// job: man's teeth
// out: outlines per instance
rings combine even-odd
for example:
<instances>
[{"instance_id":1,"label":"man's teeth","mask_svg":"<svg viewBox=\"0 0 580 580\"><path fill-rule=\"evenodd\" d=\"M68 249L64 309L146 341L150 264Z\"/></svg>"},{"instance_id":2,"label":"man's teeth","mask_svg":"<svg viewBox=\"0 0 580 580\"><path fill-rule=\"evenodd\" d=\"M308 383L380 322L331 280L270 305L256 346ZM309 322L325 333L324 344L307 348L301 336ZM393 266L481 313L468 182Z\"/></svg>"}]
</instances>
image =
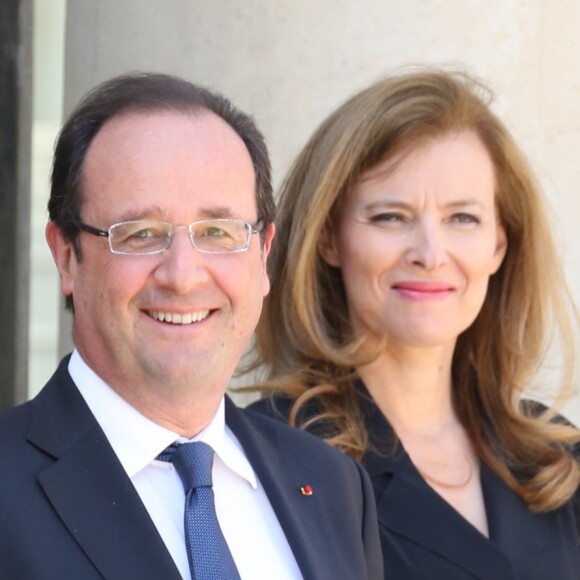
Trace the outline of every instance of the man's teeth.
<instances>
[{"instance_id":1,"label":"man's teeth","mask_svg":"<svg viewBox=\"0 0 580 580\"><path fill-rule=\"evenodd\" d=\"M202 310L194 312L181 314L181 313L150 311L150 315L156 320L179 325L190 324L194 322L198 322L206 318L209 314L209 310Z\"/></svg>"}]
</instances>

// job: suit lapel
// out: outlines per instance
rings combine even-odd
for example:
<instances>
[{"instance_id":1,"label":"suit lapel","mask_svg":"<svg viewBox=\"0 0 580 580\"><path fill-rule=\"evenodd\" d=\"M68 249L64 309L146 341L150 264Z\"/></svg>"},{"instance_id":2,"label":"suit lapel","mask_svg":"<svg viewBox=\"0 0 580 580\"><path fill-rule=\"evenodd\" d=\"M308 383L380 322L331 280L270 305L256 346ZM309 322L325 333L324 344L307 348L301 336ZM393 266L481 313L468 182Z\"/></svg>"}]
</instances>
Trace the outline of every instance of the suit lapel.
<instances>
[{"instance_id":1,"label":"suit lapel","mask_svg":"<svg viewBox=\"0 0 580 580\"><path fill-rule=\"evenodd\" d=\"M324 519L323 497L316 496L306 497L300 493L300 487L310 483L315 490L321 466L304 462L299 450L286 439L283 430L288 428L281 423L270 421L273 432L266 437L263 431L256 428L228 398L226 404L226 421L240 442L260 481L277 516L305 580L320 580L342 576L337 564L339 560L338 555L330 550L323 534L319 533L322 526L312 526L307 524L317 518Z\"/></svg>"},{"instance_id":2,"label":"suit lapel","mask_svg":"<svg viewBox=\"0 0 580 580\"><path fill-rule=\"evenodd\" d=\"M62 363L45 388L32 403L32 415L28 438L30 442L53 457L55 462L38 475L39 483L60 519L99 572L108 579L145 578L177 579L181 578L164 544L133 486L104 435L72 381L66 368L68 357Z\"/></svg>"}]
</instances>

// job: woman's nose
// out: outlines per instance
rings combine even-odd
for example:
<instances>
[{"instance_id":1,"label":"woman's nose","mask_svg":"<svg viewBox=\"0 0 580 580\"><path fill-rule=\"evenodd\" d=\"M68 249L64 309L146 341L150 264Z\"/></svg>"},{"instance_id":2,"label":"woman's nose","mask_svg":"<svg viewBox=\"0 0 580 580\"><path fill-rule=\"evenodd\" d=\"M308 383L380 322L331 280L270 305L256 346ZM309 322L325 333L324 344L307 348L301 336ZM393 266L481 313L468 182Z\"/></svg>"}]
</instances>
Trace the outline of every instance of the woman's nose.
<instances>
[{"instance_id":1,"label":"woman's nose","mask_svg":"<svg viewBox=\"0 0 580 580\"><path fill-rule=\"evenodd\" d=\"M432 270L437 268L444 264L447 260L447 251L444 233L440 224L436 224L431 219L418 222L412 233L410 246L407 255L407 260L414 265L419 266L427 270Z\"/></svg>"}]
</instances>

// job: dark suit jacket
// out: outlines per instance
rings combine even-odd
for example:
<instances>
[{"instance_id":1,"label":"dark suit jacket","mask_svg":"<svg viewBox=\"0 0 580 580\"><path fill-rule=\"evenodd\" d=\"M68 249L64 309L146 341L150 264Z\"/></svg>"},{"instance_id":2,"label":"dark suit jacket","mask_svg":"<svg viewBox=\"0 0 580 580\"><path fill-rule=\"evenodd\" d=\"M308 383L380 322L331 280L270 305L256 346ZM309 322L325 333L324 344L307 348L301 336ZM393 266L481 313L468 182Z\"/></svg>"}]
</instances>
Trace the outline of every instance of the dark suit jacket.
<instances>
[{"instance_id":1,"label":"dark suit jacket","mask_svg":"<svg viewBox=\"0 0 580 580\"><path fill-rule=\"evenodd\" d=\"M68 357L35 399L0 417L0 578L10 580L85 580L103 578L110 580L178 580L180 576L173 561L137 493L67 371ZM242 445L273 506L305 579L320 580L382 579L382 565L372 490L368 478L360 466L308 434L301 433L265 416L238 409L227 399L225 420ZM313 496L303 496L299 488L307 483L313 488ZM243 533L251 533L251 522L240 522Z\"/></svg>"},{"instance_id":2,"label":"dark suit jacket","mask_svg":"<svg viewBox=\"0 0 580 580\"><path fill-rule=\"evenodd\" d=\"M580 491L573 501L550 513L532 514L522 500L488 469L482 466L481 480L490 534L489 540L462 517L427 484L417 471L402 447L395 442L392 429L363 386L359 385L361 407L375 452L368 452L363 462L371 477L377 503L385 579L396 580L580 580ZM290 401L282 397L260 401L250 406L256 410L286 420L291 406ZM308 416L312 409L303 411Z\"/></svg>"}]
</instances>

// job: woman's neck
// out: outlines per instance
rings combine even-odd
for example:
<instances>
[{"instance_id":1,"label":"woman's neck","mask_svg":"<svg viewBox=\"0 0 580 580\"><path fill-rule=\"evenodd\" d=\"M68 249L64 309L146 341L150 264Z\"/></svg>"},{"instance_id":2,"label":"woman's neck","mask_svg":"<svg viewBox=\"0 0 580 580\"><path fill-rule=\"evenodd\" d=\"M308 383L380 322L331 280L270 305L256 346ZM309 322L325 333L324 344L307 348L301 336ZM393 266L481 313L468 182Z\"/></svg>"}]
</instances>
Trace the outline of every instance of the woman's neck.
<instances>
[{"instance_id":1,"label":"woman's neck","mask_svg":"<svg viewBox=\"0 0 580 580\"><path fill-rule=\"evenodd\" d=\"M388 349L371 363L358 369L360 375L373 399L395 429L427 435L436 435L439 430L457 422L453 408L451 392L451 365L453 348L438 347L431 349Z\"/></svg>"}]
</instances>

